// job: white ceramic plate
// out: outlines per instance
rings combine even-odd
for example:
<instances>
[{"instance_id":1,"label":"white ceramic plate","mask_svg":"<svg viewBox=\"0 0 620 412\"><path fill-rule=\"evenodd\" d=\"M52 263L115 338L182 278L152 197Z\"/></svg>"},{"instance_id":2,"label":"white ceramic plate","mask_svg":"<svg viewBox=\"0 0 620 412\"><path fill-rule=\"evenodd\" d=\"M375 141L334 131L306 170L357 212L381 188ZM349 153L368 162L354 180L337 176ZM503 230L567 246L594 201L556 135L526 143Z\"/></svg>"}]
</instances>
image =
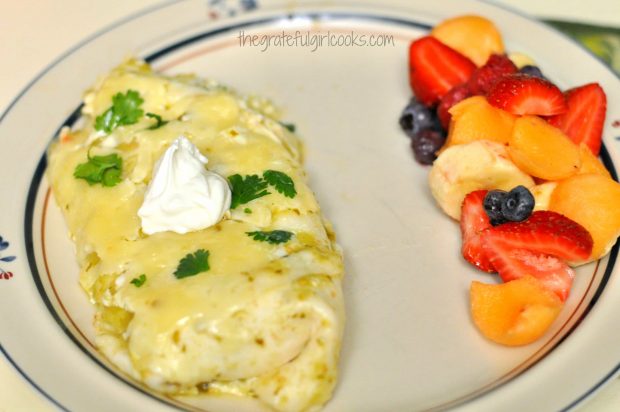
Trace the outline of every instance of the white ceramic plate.
<instances>
[{"instance_id":1,"label":"white ceramic plate","mask_svg":"<svg viewBox=\"0 0 620 412\"><path fill-rule=\"evenodd\" d=\"M620 117L620 82L606 67L568 39L538 23L488 4L458 0L414 3L404 0L333 3L275 1L257 6L254 1L187 1L165 4L130 17L90 38L55 61L18 96L0 120L0 182L4 193L0 221L0 267L5 275L0 281L0 350L25 378L54 405L65 410L168 410L172 408L235 412L243 407L236 400L200 401L168 398L154 393L121 375L92 346L91 306L77 284L77 267L62 217L49 194L45 173L45 148L61 127L76 121L82 91L129 54L141 56L166 73L193 72L222 81L244 92L268 96L285 109L285 120L295 123L307 146L307 166L311 181L326 214L334 223L346 256L346 295L348 320L342 357L340 384L325 411L436 410L451 408L480 411L560 410L573 408L615 374L620 366L620 330L616 321L620 308L620 275L615 264L618 247L604 260L580 268L574 289L562 313L549 332L536 343L520 348L501 347L484 340L472 325L468 310L468 288L471 280L493 281L461 261L459 227L436 208L426 182L428 169L415 164L396 120L410 96L406 72L408 43L438 21L457 14L475 13L487 16L501 28L509 50L521 50L534 57L547 75L563 88L597 80L609 95L603 159L612 172L620 157L610 122ZM309 32L393 36L394 43L381 47L294 47L240 47L239 35Z\"/></svg>"}]
</instances>

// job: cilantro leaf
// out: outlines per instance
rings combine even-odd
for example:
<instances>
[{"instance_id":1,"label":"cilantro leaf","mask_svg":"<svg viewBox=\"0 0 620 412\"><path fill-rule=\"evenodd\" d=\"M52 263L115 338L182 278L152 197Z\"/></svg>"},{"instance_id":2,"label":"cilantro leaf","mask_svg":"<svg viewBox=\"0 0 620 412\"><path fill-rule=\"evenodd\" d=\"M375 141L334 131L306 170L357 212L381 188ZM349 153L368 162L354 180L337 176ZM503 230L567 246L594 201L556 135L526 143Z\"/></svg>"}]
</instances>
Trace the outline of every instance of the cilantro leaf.
<instances>
[{"instance_id":1,"label":"cilantro leaf","mask_svg":"<svg viewBox=\"0 0 620 412\"><path fill-rule=\"evenodd\" d=\"M295 124L289 123L280 122L281 125L292 133L295 133L296 129L296 128Z\"/></svg>"},{"instance_id":2,"label":"cilantro leaf","mask_svg":"<svg viewBox=\"0 0 620 412\"><path fill-rule=\"evenodd\" d=\"M288 231L280 230L275 230L273 231L263 231L245 232L256 241L265 241L274 244L284 243L290 240L294 233Z\"/></svg>"},{"instance_id":3,"label":"cilantro leaf","mask_svg":"<svg viewBox=\"0 0 620 412\"><path fill-rule=\"evenodd\" d=\"M244 213L247 214L251 214L252 212L252 210L251 209L246 207L244 210Z\"/></svg>"},{"instance_id":4,"label":"cilantro leaf","mask_svg":"<svg viewBox=\"0 0 620 412\"><path fill-rule=\"evenodd\" d=\"M263 178L256 175L247 175L243 178L240 174L236 174L229 177L228 179L231 185L232 191L231 205L230 208L233 209L242 204L248 203L253 200L271 194L266 190L268 183Z\"/></svg>"},{"instance_id":5,"label":"cilantro leaf","mask_svg":"<svg viewBox=\"0 0 620 412\"><path fill-rule=\"evenodd\" d=\"M129 282L132 284L136 287L141 287L146 281L146 276L145 274L141 274L140 276L133 279Z\"/></svg>"},{"instance_id":6,"label":"cilantro leaf","mask_svg":"<svg viewBox=\"0 0 620 412\"><path fill-rule=\"evenodd\" d=\"M114 117L114 112L111 106L101 115L96 117L95 122L95 129L99 131L103 130L104 132L109 133L117 126L117 121Z\"/></svg>"},{"instance_id":7,"label":"cilantro leaf","mask_svg":"<svg viewBox=\"0 0 620 412\"><path fill-rule=\"evenodd\" d=\"M113 187L121 181L122 162L122 158L115 153L109 155L89 157L87 162L77 165L74 172L74 177L78 179L83 179L87 181L89 185L93 185L99 183L106 187Z\"/></svg>"},{"instance_id":8,"label":"cilantro leaf","mask_svg":"<svg viewBox=\"0 0 620 412\"><path fill-rule=\"evenodd\" d=\"M102 178L102 182L101 182L104 187L112 187L119 183L121 180L120 176L121 172L121 170L117 168L109 168L104 171Z\"/></svg>"},{"instance_id":9,"label":"cilantro leaf","mask_svg":"<svg viewBox=\"0 0 620 412\"><path fill-rule=\"evenodd\" d=\"M196 275L202 272L206 272L210 269L208 261L209 256L209 252L203 249L199 249L193 253L190 253L180 260L179 264L174 274L177 279L181 279L187 277Z\"/></svg>"},{"instance_id":10,"label":"cilantro leaf","mask_svg":"<svg viewBox=\"0 0 620 412\"><path fill-rule=\"evenodd\" d=\"M154 113L147 112L146 115L147 117L152 118L156 120L156 124L155 124L151 126L146 130L154 130L159 128L167 124L168 122L169 121L164 121L161 116Z\"/></svg>"},{"instance_id":11,"label":"cilantro leaf","mask_svg":"<svg viewBox=\"0 0 620 412\"><path fill-rule=\"evenodd\" d=\"M144 112L140 107L144 101L138 92L133 90L129 90L124 94L119 92L112 97L112 106L95 119L95 129L110 134L117 126L136 124Z\"/></svg>"},{"instance_id":12,"label":"cilantro leaf","mask_svg":"<svg viewBox=\"0 0 620 412\"><path fill-rule=\"evenodd\" d=\"M292 198L297 194L293 180L289 176L282 172L273 170L268 170L263 173L264 179L271 185L280 193L287 197Z\"/></svg>"}]
</instances>

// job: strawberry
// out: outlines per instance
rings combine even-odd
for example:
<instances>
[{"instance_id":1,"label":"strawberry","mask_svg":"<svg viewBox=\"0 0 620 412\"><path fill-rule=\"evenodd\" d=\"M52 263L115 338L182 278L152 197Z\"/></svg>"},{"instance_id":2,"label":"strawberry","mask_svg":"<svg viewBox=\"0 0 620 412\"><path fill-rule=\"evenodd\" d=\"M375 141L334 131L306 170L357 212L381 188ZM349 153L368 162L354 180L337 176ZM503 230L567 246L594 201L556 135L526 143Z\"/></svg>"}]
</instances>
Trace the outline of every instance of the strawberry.
<instances>
[{"instance_id":1,"label":"strawberry","mask_svg":"<svg viewBox=\"0 0 620 412\"><path fill-rule=\"evenodd\" d=\"M507 75L516 73L519 71L515 64L505 55L493 54L482 67L476 68L468 82L469 89L472 95L486 95L495 82Z\"/></svg>"},{"instance_id":2,"label":"strawberry","mask_svg":"<svg viewBox=\"0 0 620 412\"><path fill-rule=\"evenodd\" d=\"M569 294L575 274L573 269L569 267L564 260L575 262L586 260L590 255L593 243L590 233L579 224L560 214L549 211L536 211L526 220L522 222L510 222L492 227L482 232L481 239L482 248L492 266L496 269L503 281L507 282L528 275L536 277L542 281L548 289L557 294L560 299L565 300Z\"/></svg>"},{"instance_id":3,"label":"strawberry","mask_svg":"<svg viewBox=\"0 0 620 412\"><path fill-rule=\"evenodd\" d=\"M533 115L548 116L557 115L566 112L567 108L566 99L560 90L552 83L546 80L522 74L512 74L503 77L494 83L487 94L487 99L491 105L517 115Z\"/></svg>"},{"instance_id":4,"label":"strawberry","mask_svg":"<svg viewBox=\"0 0 620 412\"><path fill-rule=\"evenodd\" d=\"M454 87L446 94L442 97L439 104L437 108L437 114L441 124L443 128L447 130L449 126L451 118L451 114L449 113L449 109L453 106L471 95L469 91L467 84L463 84Z\"/></svg>"},{"instance_id":5,"label":"strawberry","mask_svg":"<svg viewBox=\"0 0 620 412\"><path fill-rule=\"evenodd\" d=\"M592 251L593 241L592 236L584 227L570 219L558 213L550 211L535 211L529 218L521 222L510 222L496 226L489 230L488 238L491 242L498 241L508 242L513 249L525 249L532 252L556 256L570 262L582 262L588 259Z\"/></svg>"},{"instance_id":6,"label":"strawberry","mask_svg":"<svg viewBox=\"0 0 620 412\"><path fill-rule=\"evenodd\" d=\"M467 81L476 67L472 61L458 52L431 36L426 36L412 42L409 49L410 84L416 97L424 104L430 106L436 103L452 88Z\"/></svg>"},{"instance_id":7,"label":"strawberry","mask_svg":"<svg viewBox=\"0 0 620 412\"><path fill-rule=\"evenodd\" d=\"M550 118L549 123L559 128L572 140L577 144L584 143L588 146L594 155L598 155L601 146L602 134L606 112L606 96L601 86L597 83L591 83L566 91L565 93L568 109L565 113Z\"/></svg>"},{"instance_id":8,"label":"strawberry","mask_svg":"<svg viewBox=\"0 0 620 412\"><path fill-rule=\"evenodd\" d=\"M487 256L486 252L483 248L482 235L491 225L488 217L483 207L483 203L487 190L478 190L470 193L466 196L462 204L461 210L461 214L462 252L463 257L470 263L480 269L486 272L495 272L494 268Z\"/></svg>"},{"instance_id":9,"label":"strawberry","mask_svg":"<svg viewBox=\"0 0 620 412\"><path fill-rule=\"evenodd\" d=\"M498 239L492 229L485 232L482 239L484 249L490 262L496 268L504 283L529 275L539 278L547 289L553 292L563 301L568 297L575 274L574 270L562 260L554 256L533 252L527 249L515 248L511 242Z\"/></svg>"}]
</instances>

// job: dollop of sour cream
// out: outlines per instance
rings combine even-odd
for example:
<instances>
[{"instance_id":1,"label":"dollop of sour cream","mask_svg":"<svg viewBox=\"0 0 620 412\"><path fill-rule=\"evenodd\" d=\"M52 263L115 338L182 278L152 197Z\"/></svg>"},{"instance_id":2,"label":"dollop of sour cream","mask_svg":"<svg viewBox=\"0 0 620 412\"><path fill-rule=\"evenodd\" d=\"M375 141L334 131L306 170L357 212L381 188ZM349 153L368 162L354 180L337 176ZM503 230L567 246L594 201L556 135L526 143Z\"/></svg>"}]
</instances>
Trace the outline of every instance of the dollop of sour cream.
<instances>
[{"instance_id":1,"label":"dollop of sour cream","mask_svg":"<svg viewBox=\"0 0 620 412\"><path fill-rule=\"evenodd\" d=\"M208 160L186 137L181 136L174 141L155 165L151 182L147 188L143 204L138 211L144 233L151 234L166 231L171 231L182 234L207 228L219 222L230 207L231 197L231 191L226 179L216 173L209 171L205 168Z\"/></svg>"}]
</instances>

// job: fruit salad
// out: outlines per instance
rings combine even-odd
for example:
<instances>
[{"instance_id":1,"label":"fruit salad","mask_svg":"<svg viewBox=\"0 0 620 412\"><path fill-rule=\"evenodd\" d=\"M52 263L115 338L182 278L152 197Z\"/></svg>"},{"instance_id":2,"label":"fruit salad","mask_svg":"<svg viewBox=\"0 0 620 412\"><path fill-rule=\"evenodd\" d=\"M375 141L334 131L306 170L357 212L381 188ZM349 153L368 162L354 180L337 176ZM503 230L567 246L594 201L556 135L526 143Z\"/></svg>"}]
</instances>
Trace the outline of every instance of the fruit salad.
<instances>
[{"instance_id":1,"label":"fruit salad","mask_svg":"<svg viewBox=\"0 0 620 412\"><path fill-rule=\"evenodd\" d=\"M400 127L410 139L414 157L419 163L432 166L429 173L430 190L439 207L450 217L460 222L463 259L478 269L498 276L500 282L490 278L488 283L473 281L470 288L470 316L478 330L491 341L510 346L529 344L542 336L554 322L570 294L575 274L574 267L599 259L608 253L620 234L620 187L599 159L606 113L606 94L598 83L593 82L563 91L545 76L534 60L522 53L506 54L499 29L488 19L478 16L461 16L446 20L434 27L429 35L413 40L409 49L409 78L413 96L400 116Z\"/></svg>"}]
</instances>

